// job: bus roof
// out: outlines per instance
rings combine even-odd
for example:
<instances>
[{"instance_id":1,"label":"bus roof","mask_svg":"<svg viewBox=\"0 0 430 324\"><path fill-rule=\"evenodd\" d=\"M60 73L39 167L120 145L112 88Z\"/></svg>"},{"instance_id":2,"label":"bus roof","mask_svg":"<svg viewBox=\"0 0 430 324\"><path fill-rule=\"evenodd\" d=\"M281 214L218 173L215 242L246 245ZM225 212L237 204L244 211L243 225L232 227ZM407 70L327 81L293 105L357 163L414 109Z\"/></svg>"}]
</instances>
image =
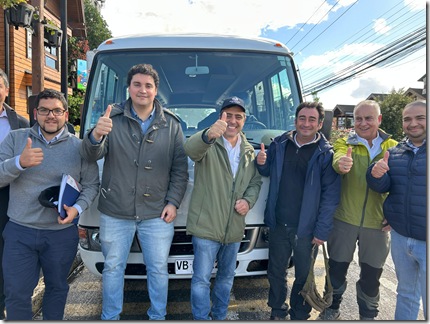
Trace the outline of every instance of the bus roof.
<instances>
[{"instance_id":1,"label":"bus roof","mask_svg":"<svg viewBox=\"0 0 430 324\"><path fill-rule=\"evenodd\" d=\"M248 37L228 35L210 34L143 34L139 35L133 35L111 38L105 41L98 47L97 51L104 51L124 49L197 49L230 50L238 50L261 51L277 53L285 55L291 54L288 48L283 44L275 40L259 37Z\"/></svg>"}]
</instances>

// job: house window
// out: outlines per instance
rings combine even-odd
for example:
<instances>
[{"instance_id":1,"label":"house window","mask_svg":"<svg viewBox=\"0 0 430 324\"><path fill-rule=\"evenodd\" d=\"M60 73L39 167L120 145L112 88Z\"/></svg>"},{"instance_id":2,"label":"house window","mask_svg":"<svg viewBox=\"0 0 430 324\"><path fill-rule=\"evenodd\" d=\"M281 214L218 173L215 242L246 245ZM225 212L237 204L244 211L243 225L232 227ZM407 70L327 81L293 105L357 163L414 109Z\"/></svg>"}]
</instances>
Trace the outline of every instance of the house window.
<instances>
[{"instance_id":1,"label":"house window","mask_svg":"<svg viewBox=\"0 0 430 324\"><path fill-rule=\"evenodd\" d=\"M27 52L27 58L31 59L32 57L32 33L30 29L26 29L26 40L27 46L26 44Z\"/></svg>"},{"instance_id":2,"label":"house window","mask_svg":"<svg viewBox=\"0 0 430 324\"><path fill-rule=\"evenodd\" d=\"M45 62L46 66L47 66L58 71L59 69L59 67L58 48L45 46Z\"/></svg>"},{"instance_id":3,"label":"house window","mask_svg":"<svg viewBox=\"0 0 430 324\"><path fill-rule=\"evenodd\" d=\"M59 53L58 48L45 46L45 64L46 66L56 70L59 71ZM27 58L31 59L32 57L32 32L28 29L26 34L27 52Z\"/></svg>"}]
</instances>

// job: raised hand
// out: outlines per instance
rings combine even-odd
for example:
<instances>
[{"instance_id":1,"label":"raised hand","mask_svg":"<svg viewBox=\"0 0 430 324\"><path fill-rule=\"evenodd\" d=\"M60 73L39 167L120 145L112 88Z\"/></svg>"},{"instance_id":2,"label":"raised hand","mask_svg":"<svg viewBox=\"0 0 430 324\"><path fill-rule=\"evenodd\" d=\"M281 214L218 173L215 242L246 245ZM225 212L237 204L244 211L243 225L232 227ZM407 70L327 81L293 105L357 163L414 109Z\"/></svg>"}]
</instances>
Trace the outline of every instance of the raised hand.
<instances>
[{"instance_id":1,"label":"raised hand","mask_svg":"<svg viewBox=\"0 0 430 324\"><path fill-rule=\"evenodd\" d=\"M112 120L110 119L110 115L112 108L109 104L104 114L99 119L92 133L93 136L96 141L101 141L102 137L107 135L111 132L112 128Z\"/></svg>"},{"instance_id":2,"label":"raised hand","mask_svg":"<svg viewBox=\"0 0 430 324\"><path fill-rule=\"evenodd\" d=\"M207 133L208 139L211 140L221 137L225 132L227 128L227 121L226 123L227 117L227 113L223 112L220 119L219 119L211 126L210 127Z\"/></svg>"},{"instance_id":3,"label":"raised hand","mask_svg":"<svg viewBox=\"0 0 430 324\"><path fill-rule=\"evenodd\" d=\"M381 178L385 173L389 171L388 161L389 157L389 151L386 151L383 158L376 162L373 167L371 171L371 175L375 178Z\"/></svg>"},{"instance_id":4,"label":"raised hand","mask_svg":"<svg viewBox=\"0 0 430 324\"><path fill-rule=\"evenodd\" d=\"M25 147L20 156L19 161L20 165L22 168L26 168L36 166L41 164L43 160L43 152L41 148L32 148L32 140L29 138L27 138L27 143Z\"/></svg>"},{"instance_id":5,"label":"raised hand","mask_svg":"<svg viewBox=\"0 0 430 324\"><path fill-rule=\"evenodd\" d=\"M267 155L265 151L265 147L264 143L261 143L260 146L260 151L257 155L257 159L256 157L257 163L259 165L264 165L266 163Z\"/></svg>"},{"instance_id":6,"label":"raised hand","mask_svg":"<svg viewBox=\"0 0 430 324\"><path fill-rule=\"evenodd\" d=\"M349 173L353 165L352 152L352 147L348 147L346 155L340 158L338 162L338 165L340 173L344 174Z\"/></svg>"}]
</instances>

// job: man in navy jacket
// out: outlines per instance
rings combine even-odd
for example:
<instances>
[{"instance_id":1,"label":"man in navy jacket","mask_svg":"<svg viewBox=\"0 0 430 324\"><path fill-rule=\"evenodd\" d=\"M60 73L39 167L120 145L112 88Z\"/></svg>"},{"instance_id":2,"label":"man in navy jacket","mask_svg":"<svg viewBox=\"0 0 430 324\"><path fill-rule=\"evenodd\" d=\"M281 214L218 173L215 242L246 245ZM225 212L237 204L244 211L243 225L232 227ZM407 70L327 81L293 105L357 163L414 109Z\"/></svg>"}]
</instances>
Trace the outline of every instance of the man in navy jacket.
<instances>
[{"instance_id":1,"label":"man in navy jacket","mask_svg":"<svg viewBox=\"0 0 430 324\"><path fill-rule=\"evenodd\" d=\"M312 249L314 245L322 245L327 240L333 226L333 216L340 199L340 176L332 169L333 148L319 131L323 125L324 111L322 105L316 102L306 102L299 105L296 111L295 122L296 130L284 133L273 140L266 155L263 143L256 159L257 168L261 175L270 177L269 192L265 212L265 224L270 227L269 238L269 254L268 277L270 285L268 303L271 308L271 320L283 320L289 312L291 320L305 320L309 318L312 308L303 298L300 293L306 281L310 266ZM285 303L287 293L286 280L287 267L292 253L294 254L295 280L291 291L290 306Z\"/></svg>"},{"instance_id":2,"label":"man in navy jacket","mask_svg":"<svg viewBox=\"0 0 430 324\"><path fill-rule=\"evenodd\" d=\"M415 101L405 106L402 114L403 122L403 128L406 138L397 145L386 152L384 158L373 164L369 168L366 175L368 184L371 189L380 193L390 192L383 206L384 215L387 223L391 226L391 253L398 281L395 320L417 320L420 303L420 297L422 297L425 318L426 314L426 228L427 221L426 210L427 197L426 174L427 157L426 152L426 101Z\"/></svg>"}]
</instances>

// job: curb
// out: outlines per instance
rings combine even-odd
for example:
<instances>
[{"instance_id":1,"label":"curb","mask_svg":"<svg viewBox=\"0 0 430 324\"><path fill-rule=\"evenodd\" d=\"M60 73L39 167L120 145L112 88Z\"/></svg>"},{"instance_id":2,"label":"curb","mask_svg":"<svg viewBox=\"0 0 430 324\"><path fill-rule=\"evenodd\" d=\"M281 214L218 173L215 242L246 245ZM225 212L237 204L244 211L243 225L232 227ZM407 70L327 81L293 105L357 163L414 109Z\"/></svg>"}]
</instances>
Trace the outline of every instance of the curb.
<instances>
[{"instance_id":1,"label":"curb","mask_svg":"<svg viewBox=\"0 0 430 324\"><path fill-rule=\"evenodd\" d=\"M45 289L44 280L43 275L41 270L41 273L38 284L34 290L32 298L32 304L33 318L39 314L41 310L42 306L43 296ZM68 280L68 284L80 273L84 266L79 252L78 250L69 273Z\"/></svg>"}]
</instances>

